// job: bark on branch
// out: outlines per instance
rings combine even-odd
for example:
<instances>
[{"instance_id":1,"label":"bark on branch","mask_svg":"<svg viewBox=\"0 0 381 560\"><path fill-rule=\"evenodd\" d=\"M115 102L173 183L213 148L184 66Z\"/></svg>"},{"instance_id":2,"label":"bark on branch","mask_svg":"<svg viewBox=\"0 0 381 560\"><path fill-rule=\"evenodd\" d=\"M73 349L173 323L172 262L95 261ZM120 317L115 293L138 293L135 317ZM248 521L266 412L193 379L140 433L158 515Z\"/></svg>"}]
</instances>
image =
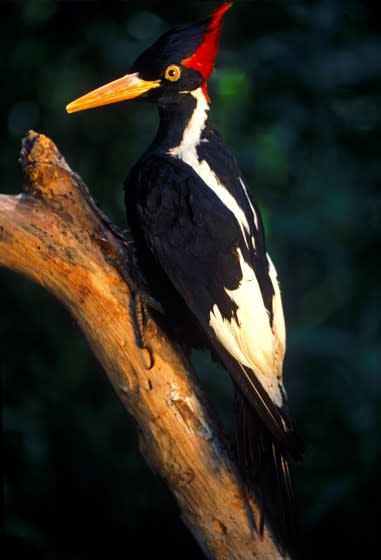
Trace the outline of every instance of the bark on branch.
<instances>
[{"instance_id":1,"label":"bark on branch","mask_svg":"<svg viewBox=\"0 0 381 560\"><path fill-rule=\"evenodd\" d=\"M205 398L197 384L189 362L152 321L146 337L155 359L151 368L149 351L137 347L132 310L134 298L126 281L126 265L131 267L125 242L95 204L82 180L69 167L51 140L43 135L30 131L24 140L21 155L21 163L25 176L23 192L16 196L0 195L0 265L27 276L54 294L68 309L79 325L124 405L137 422L140 438L140 449L150 466L165 479L180 507L182 518L209 558L243 560L258 558L269 560L284 558L275 545L267 526L262 537L255 530L259 509L253 498L247 496L215 425L209 414Z\"/></svg>"}]
</instances>

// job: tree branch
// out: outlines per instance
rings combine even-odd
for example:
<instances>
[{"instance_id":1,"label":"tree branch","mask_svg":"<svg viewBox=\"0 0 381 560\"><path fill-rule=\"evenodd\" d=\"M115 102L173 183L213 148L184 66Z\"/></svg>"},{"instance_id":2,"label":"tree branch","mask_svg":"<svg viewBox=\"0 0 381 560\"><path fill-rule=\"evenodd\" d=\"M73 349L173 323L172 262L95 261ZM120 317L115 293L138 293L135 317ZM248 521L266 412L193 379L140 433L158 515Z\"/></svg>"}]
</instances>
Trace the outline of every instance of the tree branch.
<instances>
[{"instance_id":1,"label":"tree branch","mask_svg":"<svg viewBox=\"0 0 381 560\"><path fill-rule=\"evenodd\" d=\"M25 175L24 192L16 196L0 195L0 265L21 273L49 290L66 306L79 325L124 405L135 419L139 430L141 451L152 468L162 476L177 499L183 519L209 558L243 560L258 558L271 560L284 558L277 548L266 525L262 537L256 532L254 519L258 525L259 511L253 497L247 496L215 425L209 414L205 398L197 384L189 362L151 320L146 337L154 357L152 366L148 350L138 348L132 316L133 295L127 283L129 262L126 243L95 204L80 177L72 172L52 141L44 135L30 131L24 140L20 160Z\"/></svg>"}]
</instances>

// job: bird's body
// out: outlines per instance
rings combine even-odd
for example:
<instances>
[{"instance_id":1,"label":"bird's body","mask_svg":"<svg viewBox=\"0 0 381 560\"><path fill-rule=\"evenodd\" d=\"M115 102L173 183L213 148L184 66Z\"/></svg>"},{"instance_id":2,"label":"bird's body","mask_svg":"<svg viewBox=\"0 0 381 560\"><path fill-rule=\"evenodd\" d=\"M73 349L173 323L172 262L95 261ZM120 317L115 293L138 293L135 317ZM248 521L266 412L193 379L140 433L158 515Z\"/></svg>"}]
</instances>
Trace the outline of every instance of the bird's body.
<instances>
[{"instance_id":1,"label":"bird's body","mask_svg":"<svg viewBox=\"0 0 381 560\"><path fill-rule=\"evenodd\" d=\"M209 118L209 104L201 88L189 93L190 99L181 98L170 109L172 118L163 120L155 141L131 171L126 181L126 204L128 219L137 248L138 257L152 291L159 294L159 300L168 313L179 316L179 309L190 311L220 357L226 352L237 364L235 378L250 399L253 372L275 405L282 407L284 394L281 378L285 339L284 319L275 269L266 251L260 212L251 201L241 176L237 163L225 146ZM283 438L284 429L279 414L274 415L274 432L279 428L279 437ZM184 120L186 127L179 125Z\"/></svg>"},{"instance_id":2,"label":"bird's body","mask_svg":"<svg viewBox=\"0 0 381 560\"><path fill-rule=\"evenodd\" d=\"M288 456L300 456L301 447L288 415L282 372L285 347L285 328L280 291L274 265L267 253L260 211L250 196L236 161L224 144L210 118L210 101L205 84L213 69L222 17L231 4L225 3L208 18L199 24L165 34L133 64L132 73L113 84L128 80L127 95L125 83L122 95L126 98L142 95L159 105L160 125L155 140L129 173L125 185L125 197L128 220L136 245L138 261L153 294L161 302L166 314L166 321L174 325L186 324L194 344L206 342L232 376L236 390L237 443L239 457L245 472L254 469L253 477L263 487L262 481L272 474L279 482L281 499L288 504L292 499L292 488L288 466ZM109 84L69 105L69 111L96 106L100 94L104 104L114 100ZM130 96L132 89L140 92Z\"/></svg>"}]
</instances>

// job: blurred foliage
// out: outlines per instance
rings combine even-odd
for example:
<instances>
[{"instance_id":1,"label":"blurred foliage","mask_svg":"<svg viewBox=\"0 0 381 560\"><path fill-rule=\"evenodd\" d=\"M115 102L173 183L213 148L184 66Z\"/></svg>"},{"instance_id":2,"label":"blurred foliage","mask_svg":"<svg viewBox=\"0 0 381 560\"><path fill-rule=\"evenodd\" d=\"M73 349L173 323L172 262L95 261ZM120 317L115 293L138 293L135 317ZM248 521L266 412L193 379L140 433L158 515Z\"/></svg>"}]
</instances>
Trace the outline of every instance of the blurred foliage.
<instances>
[{"instance_id":1,"label":"blurred foliage","mask_svg":"<svg viewBox=\"0 0 381 560\"><path fill-rule=\"evenodd\" d=\"M261 0L240 2L227 14L217 67L210 86L215 121L237 157L264 214L269 247L280 276L288 327L288 350L285 373L291 408L307 444L305 462L294 467L300 515L300 558L363 557L378 544L377 523L381 506L379 478L381 465L380 222L381 25L374 3L355 0ZM135 430L72 319L47 292L16 275L2 269L0 313L5 516L8 556L24 553L28 558L71 559L98 558L139 547L139 557L202 558L200 551L179 520L177 509L162 482L149 471L138 451ZM3 191L17 194L22 180L17 164L20 139L30 127L50 135L74 169L80 173L106 212L121 226L125 224L122 183L128 170L152 138L158 120L153 106L122 104L68 116L64 109L66 103L93 88L124 74L135 57L168 27L201 19L216 3L191 0L184 4L149 0L112 3L41 0L3 2L1 23L3 139L0 154ZM226 373L211 366L207 355L195 356L201 378L229 427L231 423L230 385Z\"/></svg>"}]
</instances>

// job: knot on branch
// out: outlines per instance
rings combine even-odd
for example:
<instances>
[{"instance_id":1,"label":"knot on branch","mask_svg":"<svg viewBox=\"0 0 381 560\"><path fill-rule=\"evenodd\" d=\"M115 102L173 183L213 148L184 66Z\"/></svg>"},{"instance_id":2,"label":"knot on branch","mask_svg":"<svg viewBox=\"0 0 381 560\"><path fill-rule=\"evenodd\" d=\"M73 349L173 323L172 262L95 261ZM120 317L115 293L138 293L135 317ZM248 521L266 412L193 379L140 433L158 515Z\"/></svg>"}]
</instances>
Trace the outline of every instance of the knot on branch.
<instances>
[{"instance_id":1,"label":"knot on branch","mask_svg":"<svg viewBox=\"0 0 381 560\"><path fill-rule=\"evenodd\" d=\"M30 130L22 142L22 147L19 160L24 174L24 182L23 187L24 191L37 197L41 197L53 198L53 192L55 196L63 193L65 188L70 184L70 180L67 176L75 176L56 146L47 136ZM62 185L60 181L66 177L65 185ZM54 188L50 188L50 184L54 182ZM60 179L57 186L57 179Z\"/></svg>"}]
</instances>

